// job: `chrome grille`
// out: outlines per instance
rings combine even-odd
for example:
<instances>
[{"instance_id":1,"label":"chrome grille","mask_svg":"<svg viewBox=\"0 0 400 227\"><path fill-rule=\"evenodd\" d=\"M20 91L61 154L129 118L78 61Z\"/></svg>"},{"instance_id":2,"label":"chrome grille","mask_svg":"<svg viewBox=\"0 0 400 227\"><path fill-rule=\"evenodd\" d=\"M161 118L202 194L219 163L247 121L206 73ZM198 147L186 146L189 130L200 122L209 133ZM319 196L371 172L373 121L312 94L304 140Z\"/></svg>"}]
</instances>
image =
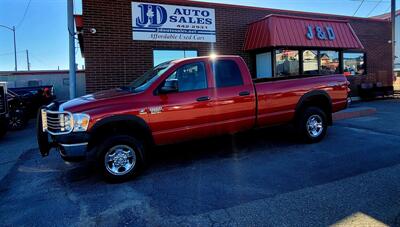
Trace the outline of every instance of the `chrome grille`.
<instances>
[{"instance_id":1,"label":"chrome grille","mask_svg":"<svg viewBox=\"0 0 400 227\"><path fill-rule=\"evenodd\" d=\"M49 133L53 135L59 135L68 134L72 132L72 126L71 128L67 130L64 120L65 115L69 115L72 120L72 114L68 112L63 112L44 110L43 108L42 113L42 123L43 131L47 131Z\"/></svg>"},{"instance_id":2,"label":"chrome grille","mask_svg":"<svg viewBox=\"0 0 400 227\"><path fill-rule=\"evenodd\" d=\"M0 114L2 114L6 113L7 106L6 102L6 98L5 87L0 85Z\"/></svg>"}]
</instances>

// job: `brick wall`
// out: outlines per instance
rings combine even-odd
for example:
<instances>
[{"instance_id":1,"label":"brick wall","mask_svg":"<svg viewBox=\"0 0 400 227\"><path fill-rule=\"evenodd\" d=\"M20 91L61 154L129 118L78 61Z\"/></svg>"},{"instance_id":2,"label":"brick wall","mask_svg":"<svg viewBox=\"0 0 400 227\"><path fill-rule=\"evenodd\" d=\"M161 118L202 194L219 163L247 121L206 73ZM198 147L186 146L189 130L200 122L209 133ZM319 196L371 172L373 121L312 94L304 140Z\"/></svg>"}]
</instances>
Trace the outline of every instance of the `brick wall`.
<instances>
[{"instance_id":1,"label":"brick wall","mask_svg":"<svg viewBox=\"0 0 400 227\"><path fill-rule=\"evenodd\" d=\"M200 55L208 55L211 51L212 45L208 43L136 41L132 40L132 23L131 0L83 0L84 36L87 90L89 92L120 86L128 83L152 67L153 63L152 49L168 48L175 49L196 49ZM339 19L348 19L365 48L367 55L367 69L369 76L353 79L357 84L366 81L380 81L386 86L392 86L391 61L391 47L388 42L391 38L390 23L373 20L350 18L330 15L314 14L248 7L232 6L208 3L188 2L181 0L170 0L158 1L146 0L146 2L215 8L216 17L217 41L213 46L215 51L219 54L226 54L241 55L247 62L250 67L254 65L249 53L242 52L244 43L247 24L272 13L277 14L286 14L298 16ZM90 28L96 28L97 34L90 34Z\"/></svg>"}]
</instances>

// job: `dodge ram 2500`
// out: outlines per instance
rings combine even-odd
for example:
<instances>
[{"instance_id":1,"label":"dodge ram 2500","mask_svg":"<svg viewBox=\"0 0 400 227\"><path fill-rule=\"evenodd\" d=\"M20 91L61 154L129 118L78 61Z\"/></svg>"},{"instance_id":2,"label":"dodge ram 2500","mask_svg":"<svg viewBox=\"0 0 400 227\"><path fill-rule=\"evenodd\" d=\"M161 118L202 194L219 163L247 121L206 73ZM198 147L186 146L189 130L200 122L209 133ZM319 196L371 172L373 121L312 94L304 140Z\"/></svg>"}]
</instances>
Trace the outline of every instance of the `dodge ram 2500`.
<instances>
[{"instance_id":1,"label":"dodge ram 2500","mask_svg":"<svg viewBox=\"0 0 400 227\"><path fill-rule=\"evenodd\" d=\"M106 179L121 181L132 177L138 174L146 159L146 152L154 145L161 145L248 130L254 128L275 125L293 123L304 141L310 143L320 142L327 132L327 127L332 124L332 114L347 107L348 89L349 83L343 74L326 75L300 76L277 78L253 79L244 61L239 56L218 56L213 58L204 57L176 60L158 65L134 81L128 86L96 93L71 100L60 105L54 103L40 110L38 116L38 142L42 156L47 156L51 148L58 148L62 158L68 161L74 161L89 157L95 159L101 168Z\"/></svg>"}]
</instances>

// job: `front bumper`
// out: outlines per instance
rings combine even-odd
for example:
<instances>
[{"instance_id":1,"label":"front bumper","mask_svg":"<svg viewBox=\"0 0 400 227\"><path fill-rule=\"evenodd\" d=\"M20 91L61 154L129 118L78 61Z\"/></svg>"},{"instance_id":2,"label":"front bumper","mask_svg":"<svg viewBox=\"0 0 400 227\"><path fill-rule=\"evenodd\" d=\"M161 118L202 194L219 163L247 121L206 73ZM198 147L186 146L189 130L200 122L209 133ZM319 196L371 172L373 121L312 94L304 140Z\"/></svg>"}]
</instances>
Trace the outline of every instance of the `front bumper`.
<instances>
[{"instance_id":1,"label":"front bumper","mask_svg":"<svg viewBox=\"0 0 400 227\"><path fill-rule=\"evenodd\" d=\"M67 161L80 161L87 158L88 152L88 146L89 136L87 132L72 133L72 132L60 134L50 134L47 130L43 130L41 108L38 113L37 122L37 139L39 147L40 152L43 157L48 156L51 149L54 148L58 150L62 158Z\"/></svg>"},{"instance_id":2,"label":"front bumper","mask_svg":"<svg viewBox=\"0 0 400 227\"><path fill-rule=\"evenodd\" d=\"M61 156L64 160L69 161L78 161L86 158L87 152L88 143L86 141L86 143L66 144L58 144L58 148Z\"/></svg>"}]
</instances>

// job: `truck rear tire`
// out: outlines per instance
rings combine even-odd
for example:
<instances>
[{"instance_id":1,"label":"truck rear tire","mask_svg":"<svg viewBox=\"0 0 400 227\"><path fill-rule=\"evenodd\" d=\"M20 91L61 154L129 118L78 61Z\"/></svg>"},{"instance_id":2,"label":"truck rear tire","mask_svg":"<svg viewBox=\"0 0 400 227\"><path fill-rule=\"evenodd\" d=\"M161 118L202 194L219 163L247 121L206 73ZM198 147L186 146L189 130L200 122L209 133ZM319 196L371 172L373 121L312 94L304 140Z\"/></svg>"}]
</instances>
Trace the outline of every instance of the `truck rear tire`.
<instances>
[{"instance_id":1,"label":"truck rear tire","mask_svg":"<svg viewBox=\"0 0 400 227\"><path fill-rule=\"evenodd\" d=\"M327 132L328 123L326 113L321 109L317 107L308 107L301 112L299 117L297 121L297 125L296 126L299 133L304 142L309 143L316 143L321 141L325 136Z\"/></svg>"},{"instance_id":2,"label":"truck rear tire","mask_svg":"<svg viewBox=\"0 0 400 227\"><path fill-rule=\"evenodd\" d=\"M2 138L7 132L8 127L8 123L6 119L1 119L0 117L0 138Z\"/></svg>"},{"instance_id":3,"label":"truck rear tire","mask_svg":"<svg viewBox=\"0 0 400 227\"><path fill-rule=\"evenodd\" d=\"M9 122L8 126L10 130L21 130L25 128L28 122L27 117L24 110L17 110L10 112L10 114Z\"/></svg>"},{"instance_id":4,"label":"truck rear tire","mask_svg":"<svg viewBox=\"0 0 400 227\"><path fill-rule=\"evenodd\" d=\"M105 179L110 182L122 182L136 177L139 173L143 166L143 160L144 148L143 143L131 136L125 135L115 135L117 136L112 136L106 139L102 144L98 146L98 153L97 157L99 166Z\"/></svg>"}]
</instances>

